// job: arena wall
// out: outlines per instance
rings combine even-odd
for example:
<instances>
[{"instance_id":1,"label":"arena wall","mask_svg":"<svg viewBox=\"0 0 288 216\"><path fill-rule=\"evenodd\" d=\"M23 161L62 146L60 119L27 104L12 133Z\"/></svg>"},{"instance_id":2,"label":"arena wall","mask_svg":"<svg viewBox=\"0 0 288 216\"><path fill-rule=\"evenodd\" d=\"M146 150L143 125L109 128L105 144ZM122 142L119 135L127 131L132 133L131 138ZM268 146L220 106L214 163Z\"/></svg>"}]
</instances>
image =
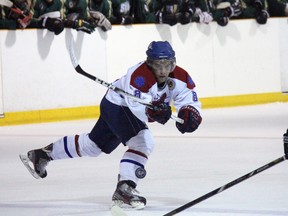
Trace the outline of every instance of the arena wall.
<instances>
[{"instance_id":1,"label":"arena wall","mask_svg":"<svg viewBox=\"0 0 288 216\"><path fill-rule=\"evenodd\" d=\"M75 46L76 56L84 70L106 81L111 82L125 74L128 68L145 59L145 52L149 43L154 40L168 40L176 51L177 64L189 72L196 84L198 95L204 108L266 103L280 101L288 101L288 96L283 93L288 92L288 37L287 18L270 18L266 25L258 25L255 20L238 20L232 21L225 27L221 27L214 23L207 25L201 25L194 23L186 25L176 25L172 27L168 25L156 25L152 24L125 26L113 26L112 31L104 32L98 29L92 35L69 29L57 36L46 30L29 29L12 31L0 30L0 115L4 114L0 120L0 125L40 122L96 117L99 113L98 105L106 91L106 88L76 73L71 63L68 51L71 38Z\"/></svg>"}]
</instances>

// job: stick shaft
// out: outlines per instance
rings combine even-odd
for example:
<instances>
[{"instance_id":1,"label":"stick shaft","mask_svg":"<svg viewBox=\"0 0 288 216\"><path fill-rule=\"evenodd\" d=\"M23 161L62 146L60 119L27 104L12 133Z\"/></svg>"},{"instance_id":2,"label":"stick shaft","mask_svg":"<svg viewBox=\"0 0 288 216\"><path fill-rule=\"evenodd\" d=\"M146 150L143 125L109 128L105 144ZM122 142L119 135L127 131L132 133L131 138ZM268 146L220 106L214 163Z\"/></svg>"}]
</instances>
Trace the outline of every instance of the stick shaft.
<instances>
[{"instance_id":1,"label":"stick shaft","mask_svg":"<svg viewBox=\"0 0 288 216\"><path fill-rule=\"evenodd\" d=\"M229 188L261 172L272 167L277 164L284 161L287 158L284 156L278 158L273 161L262 166L257 169L254 170L249 173L238 178L208 193L178 208L162 216L171 216L183 211L184 210L197 204Z\"/></svg>"},{"instance_id":2,"label":"stick shaft","mask_svg":"<svg viewBox=\"0 0 288 216\"><path fill-rule=\"evenodd\" d=\"M108 88L113 90L119 94L130 98L133 100L150 108L153 108L153 105L150 103L143 100L142 99L135 96L111 84L88 73L84 71L78 63L77 58L76 59L73 43L73 42L71 39L69 46L69 52L72 64L76 71L82 75ZM183 124L184 122L184 120L173 115L171 115L171 119L172 119L179 123Z\"/></svg>"},{"instance_id":3,"label":"stick shaft","mask_svg":"<svg viewBox=\"0 0 288 216\"><path fill-rule=\"evenodd\" d=\"M144 105L152 108L153 106L152 104L148 103L137 97L121 89L116 87L111 84L88 73L83 70L80 66L81 65L77 65L75 69L76 71L82 75L83 75L104 86L113 90L118 93L122 95L130 98L137 102L138 102Z\"/></svg>"}]
</instances>

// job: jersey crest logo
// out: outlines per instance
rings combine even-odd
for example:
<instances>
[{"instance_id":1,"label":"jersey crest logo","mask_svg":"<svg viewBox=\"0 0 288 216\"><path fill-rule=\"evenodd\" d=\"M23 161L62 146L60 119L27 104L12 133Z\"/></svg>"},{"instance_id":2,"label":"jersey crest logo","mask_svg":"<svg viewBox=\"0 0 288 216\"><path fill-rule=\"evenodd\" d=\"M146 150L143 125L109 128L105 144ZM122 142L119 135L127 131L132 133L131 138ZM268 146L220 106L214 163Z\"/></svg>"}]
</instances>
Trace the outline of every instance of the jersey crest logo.
<instances>
[{"instance_id":1,"label":"jersey crest logo","mask_svg":"<svg viewBox=\"0 0 288 216\"><path fill-rule=\"evenodd\" d=\"M139 88L143 87L145 84L145 78L142 76L137 76L134 80L135 85Z\"/></svg>"},{"instance_id":2,"label":"jersey crest logo","mask_svg":"<svg viewBox=\"0 0 288 216\"><path fill-rule=\"evenodd\" d=\"M144 168L140 167L135 170L135 174L137 178L142 179L146 176L146 170Z\"/></svg>"},{"instance_id":3,"label":"jersey crest logo","mask_svg":"<svg viewBox=\"0 0 288 216\"><path fill-rule=\"evenodd\" d=\"M169 90L174 90L175 88L175 83L173 79L168 79L167 81L167 85Z\"/></svg>"}]
</instances>

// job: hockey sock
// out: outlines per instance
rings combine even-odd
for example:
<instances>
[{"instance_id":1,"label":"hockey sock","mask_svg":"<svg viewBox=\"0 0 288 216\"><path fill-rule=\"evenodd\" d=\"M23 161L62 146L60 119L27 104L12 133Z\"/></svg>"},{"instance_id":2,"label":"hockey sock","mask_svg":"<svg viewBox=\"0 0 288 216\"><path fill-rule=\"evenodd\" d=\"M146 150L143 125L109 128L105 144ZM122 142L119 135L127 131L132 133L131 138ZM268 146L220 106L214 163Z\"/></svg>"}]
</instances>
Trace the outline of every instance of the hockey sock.
<instances>
[{"instance_id":1,"label":"hockey sock","mask_svg":"<svg viewBox=\"0 0 288 216\"><path fill-rule=\"evenodd\" d=\"M126 180L131 180L137 184L138 180L143 178L147 175L146 174L145 166L148 160L147 156L141 152L135 150L129 149L124 153L122 160L120 162L120 176L119 181Z\"/></svg>"},{"instance_id":2,"label":"hockey sock","mask_svg":"<svg viewBox=\"0 0 288 216\"><path fill-rule=\"evenodd\" d=\"M82 135L66 136L60 139L53 143L53 148L51 154L50 152L50 157L54 160L61 159L72 158L85 156L96 157L102 153L101 149L92 141L90 139L87 134L80 134Z\"/></svg>"}]
</instances>

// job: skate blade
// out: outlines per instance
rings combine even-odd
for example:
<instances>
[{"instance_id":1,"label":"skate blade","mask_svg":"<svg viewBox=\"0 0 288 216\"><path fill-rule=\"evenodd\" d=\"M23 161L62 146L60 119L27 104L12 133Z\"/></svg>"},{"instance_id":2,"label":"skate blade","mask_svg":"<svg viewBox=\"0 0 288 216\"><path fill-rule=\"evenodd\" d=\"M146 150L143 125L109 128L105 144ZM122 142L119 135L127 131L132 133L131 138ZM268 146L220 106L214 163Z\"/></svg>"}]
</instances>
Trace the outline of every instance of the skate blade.
<instances>
[{"instance_id":1,"label":"skate blade","mask_svg":"<svg viewBox=\"0 0 288 216\"><path fill-rule=\"evenodd\" d=\"M113 216L127 216L127 214L117 205L113 205L110 210L112 215Z\"/></svg>"},{"instance_id":2,"label":"skate blade","mask_svg":"<svg viewBox=\"0 0 288 216\"><path fill-rule=\"evenodd\" d=\"M21 155L21 154L19 155L20 159L24 165L30 173L34 178L39 179L40 177L30 165L29 162L30 162L32 163L29 158L25 155Z\"/></svg>"},{"instance_id":3,"label":"skate blade","mask_svg":"<svg viewBox=\"0 0 288 216\"><path fill-rule=\"evenodd\" d=\"M113 200L112 203L112 207L115 206L116 206L123 209L130 209L128 208L133 209L140 210L145 208L145 204L143 202L135 201L130 202L130 204L126 204L122 201L118 200Z\"/></svg>"},{"instance_id":4,"label":"skate blade","mask_svg":"<svg viewBox=\"0 0 288 216\"><path fill-rule=\"evenodd\" d=\"M133 201L129 204L135 209L138 210L144 209L145 208L145 204L141 202Z\"/></svg>"}]
</instances>

